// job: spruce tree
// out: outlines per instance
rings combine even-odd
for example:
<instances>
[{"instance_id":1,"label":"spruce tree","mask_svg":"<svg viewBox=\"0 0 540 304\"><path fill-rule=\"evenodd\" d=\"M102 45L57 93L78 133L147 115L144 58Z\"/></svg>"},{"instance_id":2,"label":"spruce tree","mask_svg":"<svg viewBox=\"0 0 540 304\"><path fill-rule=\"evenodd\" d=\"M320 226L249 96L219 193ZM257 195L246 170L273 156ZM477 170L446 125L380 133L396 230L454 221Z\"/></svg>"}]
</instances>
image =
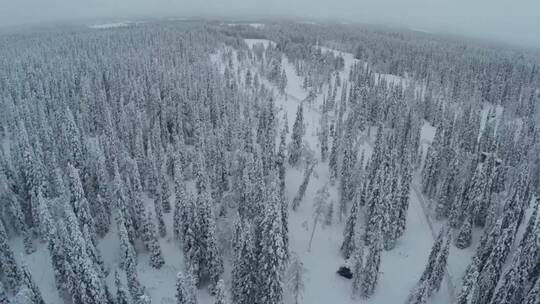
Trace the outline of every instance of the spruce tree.
<instances>
[{"instance_id":1,"label":"spruce tree","mask_svg":"<svg viewBox=\"0 0 540 304\"><path fill-rule=\"evenodd\" d=\"M242 304L248 304L253 303L256 291L256 278L257 280L256 269L257 262L255 254L254 241L252 228L249 222L245 220L239 220L235 226L235 235L233 240L234 252L234 256L231 281L232 285L232 297L233 303Z\"/></svg>"},{"instance_id":2,"label":"spruce tree","mask_svg":"<svg viewBox=\"0 0 540 304\"><path fill-rule=\"evenodd\" d=\"M9 304L6 291L2 282L0 280L0 304Z\"/></svg>"},{"instance_id":3,"label":"spruce tree","mask_svg":"<svg viewBox=\"0 0 540 304\"><path fill-rule=\"evenodd\" d=\"M138 276L136 265L136 254L134 249L129 239L126 227L125 227L123 214L119 211L117 211L116 219L118 234L120 243L121 257L121 267L126 273L128 289L132 298L136 301L135 299L139 299L143 294L143 289L139 281Z\"/></svg>"},{"instance_id":4,"label":"spruce tree","mask_svg":"<svg viewBox=\"0 0 540 304\"><path fill-rule=\"evenodd\" d=\"M343 256L347 259L350 257L354 250L355 246L355 240L360 240L357 238L355 238L356 227L358 219L360 212L360 200L359 195L362 195L357 192L357 194L355 198L345 225L345 228L343 234L344 238L340 249Z\"/></svg>"},{"instance_id":5,"label":"spruce tree","mask_svg":"<svg viewBox=\"0 0 540 304\"><path fill-rule=\"evenodd\" d=\"M463 222L456 239L455 244L457 248L462 249L468 248L470 246L472 238L472 217L470 214Z\"/></svg>"},{"instance_id":6,"label":"spruce tree","mask_svg":"<svg viewBox=\"0 0 540 304\"><path fill-rule=\"evenodd\" d=\"M258 244L259 254L258 260L260 281L259 281L257 302L263 304L278 304L283 303L282 271L284 266L285 252L283 246L283 241L281 215L278 185L274 177L267 188L264 216L261 223L261 237Z\"/></svg>"},{"instance_id":7,"label":"spruce tree","mask_svg":"<svg viewBox=\"0 0 540 304\"><path fill-rule=\"evenodd\" d=\"M146 246L150 253L150 264L153 268L160 269L164 262L162 253L157 234L155 226L153 222L153 217L151 212L147 212L147 214L143 229L143 237Z\"/></svg>"},{"instance_id":8,"label":"spruce tree","mask_svg":"<svg viewBox=\"0 0 540 304\"><path fill-rule=\"evenodd\" d=\"M363 283L363 246L357 246L355 249L353 258L353 268L352 270L353 274L352 291L352 295L353 299L357 299L362 297Z\"/></svg>"},{"instance_id":9,"label":"spruce tree","mask_svg":"<svg viewBox=\"0 0 540 304\"><path fill-rule=\"evenodd\" d=\"M79 174L79 172L73 165L69 164L68 165L69 188L71 193L71 204L77 218L79 222L80 229L86 225L88 228L90 233L91 239L94 245L96 244L96 233L94 220L90 212L89 204L87 200Z\"/></svg>"},{"instance_id":10,"label":"spruce tree","mask_svg":"<svg viewBox=\"0 0 540 304\"><path fill-rule=\"evenodd\" d=\"M430 282L430 294L435 291L439 291L441 285L446 272L447 262L449 254L450 246L450 238L448 235L446 241L439 253L434 268L429 280Z\"/></svg>"},{"instance_id":11,"label":"spruce tree","mask_svg":"<svg viewBox=\"0 0 540 304\"><path fill-rule=\"evenodd\" d=\"M214 303L217 304L228 304L227 296L225 288L225 284L223 280L221 278L216 285L216 298Z\"/></svg>"},{"instance_id":12,"label":"spruce tree","mask_svg":"<svg viewBox=\"0 0 540 304\"><path fill-rule=\"evenodd\" d=\"M115 304L130 304L132 303L128 292L123 285L121 279L118 269L115 272L115 281L116 293Z\"/></svg>"},{"instance_id":13,"label":"spruce tree","mask_svg":"<svg viewBox=\"0 0 540 304\"><path fill-rule=\"evenodd\" d=\"M374 294L376 287L378 283L379 273L379 269L381 260L380 256L382 249L380 227L377 234L374 238L371 243L370 249L367 258L361 285L361 296L364 298L369 298Z\"/></svg>"},{"instance_id":14,"label":"spruce tree","mask_svg":"<svg viewBox=\"0 0 540 304\"><path fill-rule=\"evenodd\" d=\"M9 244L7 234L5 230L4 226L1 220L0 221L0 269L2 270L3 276L1 276L5 279L6 287L11 290L15 290L20 287L20 283L22 279L21 273L16 263L13 252Z\"/></svg>"},{"instance_id":15,"label":"spruce tree","mask_svg":"<svg viewBox=\"0 0 540 304\"><path fill-rule=\"evenodd\" d=\"M216 236L216 227L214 215L212 207L212 199L208 190L206 190L200 194L197 202L198 206L197 210L198 214L198 221L197 242L199 247L198 249L200 253L199 267L199 279L208 279L210 282L210 290L214 289L223 272L223 263L221 255L218 248Z\"/></svg>"},{"instance_id":16,"label":"spruce tree","mask_svg":"<svg viewBox=\"0 0 540 304\"><path fill-rule=\"evenodd\" d=\"M462 286L457 298L456 304L476 304L477 302L479 292L478 287L479 270L477 265L478 261L475 257L472 262L467 271L463 280Z\"/></svg>"},{"instance_id":17,"label":"spruce tree","mask_svg":"<svg viewBox=\"0 0 540 304\"><path fill-rule=\"evenodd\" d=\"M287 285L289 289L293 295L295 304L299 304L303 294L305 288L304 279L304 275L307 270L305 268L302 262L297 255L293 255L290 260L289 265L287 276Z\"/></svg>"},{"instance_id":18,"label":"spruce tree","mask_svg":"<svg viewBox=\"0 0 540 304\"><path fill-rule=\"evenodd\" d=\"M176 282L176 291L175 296L176 300L176 304L195 304L198 302L193 301L193 297L191 294L190 286L189 288L190 283L186 277L180 271L177 275Z\"/></svg>"},{"instance_id":19,"label":"spruce tree","mask_svg":"<svg viewBox=\"0 0 540 304\"><path fill-rule=\"evenodd\" d=\"M527 295L523 303L524 304L536 304L540 303L540 278L537 278L535 283Z\"/></svg>"},{"instance_id":20,"label":"spruce tree","mask_svg":"<svg viewBox=\"0 0 540 304\"><path fill-rule=\"evenodd\" d=\"M303 106L301 102L297 110L295 121L293 127L291 138L291 143L289 149L289 162L292 166L296 166L300 159L302 152L302 147L303 137L305 133L305 127L303 119Z\"/></svg>"},{"instance_id":21,"label":"spruce tree","mask_svg":"<svg viewBox=\"0 0 540 304\"><path fill-rule=\"evenodd\" d=\"M154 200L154 208L156 215L158 226L159 236L163 238L164 237L166 236L167 230L166 232L166 227L163 215L163 203L162 198L163 194L161 188L157 191L156 196Z\"/></svg>"},{"instance_id":22,"label":"spruce tree","mask_svg":"<svg viewBox=\"0 0 540 304\"><path fill-rule=\"evenodd\" d=\"M308 164L304 173L304 178L300 186L297 194L293 200L292 205L292 209L296 211L300 204L300 203L303 199L313 171L316 164L314 163L312 164Z\"/></svg>"},{"instance_id":23,"label":"spruce tree","mask_svg":"<svg viewBox=\"0 0 540 304\"><path fill-rule=\"evenodd\" d=\"M22 279L21 283L22 285L27 287L28 288L32 291L33 299L32 303L39 304L45 304L45 302L39 289L39 288L34 280L32 275L27 266L24 260L23 261L21 267Z\"/></svg>"}]
</instances>

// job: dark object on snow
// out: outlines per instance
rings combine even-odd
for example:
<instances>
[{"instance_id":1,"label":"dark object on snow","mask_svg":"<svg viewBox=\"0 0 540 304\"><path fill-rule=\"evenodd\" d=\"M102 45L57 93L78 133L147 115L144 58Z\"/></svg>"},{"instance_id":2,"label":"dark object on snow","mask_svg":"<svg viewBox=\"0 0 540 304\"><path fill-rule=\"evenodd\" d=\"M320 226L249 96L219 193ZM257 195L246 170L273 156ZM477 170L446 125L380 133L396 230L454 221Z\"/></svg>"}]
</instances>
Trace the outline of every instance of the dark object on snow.
<instances>
[{"instance_id":1,"label":"dark object on snow","mask_svg":"<svg viewBox=\"0 0 540 304\"><path fill-rule=\"evenodd\" d=\"M353 275L350 269L351 268L349 268L345 266L341 266L338 270L337 273L343 277L347 278L348 279L352 279Z\"/></svg>"}]
</instances>

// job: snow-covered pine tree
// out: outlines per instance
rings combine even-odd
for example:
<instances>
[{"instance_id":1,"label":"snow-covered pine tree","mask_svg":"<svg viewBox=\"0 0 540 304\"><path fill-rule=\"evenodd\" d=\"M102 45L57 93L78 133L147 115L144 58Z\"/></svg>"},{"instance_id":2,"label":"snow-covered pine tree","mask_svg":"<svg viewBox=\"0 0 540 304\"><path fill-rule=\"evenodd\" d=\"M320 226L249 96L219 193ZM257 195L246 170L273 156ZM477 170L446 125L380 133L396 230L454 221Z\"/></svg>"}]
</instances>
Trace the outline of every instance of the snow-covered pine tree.
<instances>
[{"instance_id":1,"label":"snow-covered pine tree","mask_svg":"<svg viewBox=\"0 0 540 304\"><path fill-rule=\"evenodd\" d=\"M430 282L430 294L439 291L441 285L446 272L447 262L449 254L451 240L450 235L447 235L445 243L441 249L439 253L432 273L429 280Z\"/></svg>"},{"instance_id":2,"label":"snow-covered pine tree","mask_svg":"<svg viewBox=\"0 0 540 304\"><path fill-rule=\"evenodd\" d=\"M146 248L150 251L150 264L153 268L160 269L164 262L164 261L155 226L153 222L153 216L151 212L146 212L147 216L145 218L145 222L142 230L143 234L143 239L145 243Z\"/></svg>"},{"instance_id":3,"label":"snow-covered pine tree","mask_svg":"<svg viewBox=\"0 0 540 304\"><path fill-rule=\"evenodd\" d=\"M160 195L163 212L167 214L171 212L170 193L169 180L166 171L167 170L166 163L163 163L160 170L160 184L161 190Z\"/></svg>"},{"instance_id":4,"label":"snow-covered pine tree","mask_svg":"<svg viewBox=\"0 0 540 304\"><path fill-rule=\"evenodd\" d=\"M367 298L371 297L374 293L378 283L379 273L379 269L381 261L382 241L382 235L380 225L376 232L373 236L370 246L369 253L367 257L364 269L361 286L361 295L363 298Z\"/></svg>"},{"instance_id":5,"label":"snow-covered pine tree","mask_svg":"<svg viewBox=\"0 0 540 304\"><path fill-rule=\"evenodd\" d=\"M353 275L352 290L352 298L355 299L362 297L363 273L364 270L363 265L363 246L359 245L355 247L353 258L353 267L352 271ZM358 242L361 239L358 237Z\"/></svg>"},{"instance_id":6,"label":"snow-covered pine tree","mask_svg":"<svg viewBox=\"0 0 540 304\"><path fill-rule=\"evenodd\" d=\"M9 299L8 301L7 293L2 282L0 280L0 304L9 304Z\"/></svg>"},{"instance_id":7,"label":"snow-covered pine tree","mask_svg":"<svg viewBox=\"0 0 540 304\"><path fill-rule=\"evenodd\" d=\"M293 200L292 204L292 209L296 211L304 197L308 185L313 171L316 164L317 163L311 163L306 166L306 169L304 173L304 178L300 186L297 194Z\"/></svg>"},{"instance_id":8,"label":"snow-covered pine tree","mask_svg":"<svg viewBox=\"0 0 540 304\"><path fill-rule=\"evenodd\" d=\"M321 118L320 135L319 133L320 145L321 161L325 163L328 157L329 144L329 140L328 113L326 109L326 103L323 103L323 112Z\"/></svg>"},{"instance_id":9,"label":"snow-covered pine tree","mask_svg":"<svg viewBox=\"0 0 540 304\"><path fill-rule=\"evenodd\" d=\"M437 201L435 211L435 215L437 220L441 220L449 216L450 212L452 209L452 204L454 200L456 190L457 190L456 184L460 166L459 165L459 157L455 157L451 164L449 171L445 177L442 183L441 188L439 192L437 197Z\"/></svg>"},{"instance_id":10,"label":"snow-covered pine tree","mask_svg":"<svg viewBox=\"0 0 540 304\"><path fill-rule=\"evenodd\" d=\"M294 124L291 137L291 141L289 149L289 162L292 166L296 166L300 159L302 153L303 143L303 137L305 133L305 128L303 116L303 106L301 102L298 107Z\"/></svg>"},{"instance_id":11,"label":"snow-covered pine tree","mask_svg":"<svg viewBox=\"0 0 540 304\"><path fill-rule=\"evenodd\" d=\"M26 264L26 263L23 258L23 260L21 264L21 273L22 275L20 284L27 287L28 288L32 291L32 303L39 304L45 304L45 301L44 301L41 293L38 286L34 280L32 275Z\"/></svg>"},{"instance_id":12,"label":"snow-covered pine tree","mask_svg":"<svg viewBox=\"0 0 540 304\"><path fill-rule=\"evenodd\" d=\"M416 286L415 287L411 292L405 303L406 304L426 304L428 300L430 293L430 285L429 281L422 281Z\"/></svg>"},{"instance_id":13,"label":"snow-covered pine tree","mask_svg":"<svg viewBox=\"0 0 540 304\"><path fill-rule=\"evenodd\" d=\"M7 234L3 224L1 220L0 221L0 268L2 271L2 276L5 280L6 286L6 289L14 291L19 288L22 278L19 268L16 263L13 252L9 244Z\"/></svg>"},{"instance_id":14,"label":"snow-covered pine tree","mask_svg":"<svg viewBox=\"0 0 540 304\"><path fill-rule=\"evenodd\" d=\"M359 218L360 212L360 195L363 195L359 192L362 190L358 189L354 200L348 217L346 221L345 228L343 234L343 241L340 249L344 257L347 259L351 256L356 246L355 241L360 239L355 236L357 222Z\"/></svg>"},{"instance_id":15,"label":"snow-covered pine tree","mask_svg":"<svg viewBox=\"0 0 540 304\"><path fill-rule=\"evenodd\" d=\"M455 242L456 247L460 249L464 249L469 247L471 243L472 237L472 215L468 215L465 219L460 228L457 236Z\"/></svg>"},{"instance_id":16,"label":"snow-covered pine tree","mask_svg":"<svg viewBox=\"0 0 540 304\"><path fill-rule=\"evenodd\" d=\"M535 283L527 295L523 303L524 304L536 304L540 303L540 278L537 278Z\"/></svg>"},{"instance_id":17,"label":"snow-covered pine tree","mask_svg":"<svg viewBox=\"0 0 540 304\"><path fill-rule=\"evenodd\" d=\"M167 232L165 223L163 215L163 200L162 198L164 194L162 192L162 188L158 185L159 188L156 193L154 200L154 209L156 214L156 218L158 223L158 227L159 235L162 238L166 236Z\"/></svg>"},{"instance_id":18,"label":"snow-covered pine tree","mask_svg":"<svg viewBox=\"0 0 540 304\"><path fill-rule=\"evenodd\" d=\"M215 304L228 304L227 295L225 287L225 284L222 278L217 282L216 287L216 293Z\"/></svg>"},{"instance_id":19,"label":"snow-covered pine tree","mask_svg":"<svg viewBox=\"0 0 540 304\"><path fill-rule=\"evenodd\" d=\"M198 223L198 229L197 243L200 245L198 249L201 254L199 262L199 280L209 280L211 292L213 291L223 272L223 263L221 255L218 248L216 237L216 225L212 205L212 199L208 189L201 193L200 193L197 201Z\"/></svg>"},{"instance_id":20,"label":"snow-covered pine tree","mask_svg":"<svg viewBox=\"0 0 540 304\"><path fill-rule=\"evenodd\" d=\"M119 270L115 270L115 283L116 291L115 304L131 304L132 302L129 293L126 289L122 282L120 275Z\"/></svg>"},{"instance_id":21,"label":"snow-covered pine tree","mask_svg":"<svg viewBox=\"0 0 540 304\"><path fill-rule=\"evenodd\" d=\"M447 228L443 227L440 231L434 244L432 248L429 256L427 265L424 271L421 276L420 281L424 281L429 280L434 271L435 267L437 263L437 259L443 247L444 241L447 236L448 232L447 233Z\"/></svg>"},{"instance_id":22,"label":"snow-covered pine tree","mask_svg":"<svg viewBox=\"0 0 540 304\"><path fill-rule=\"evenodd\" d=\"M479 292L478 288L479 288L478 284L479 272L477 264L478 264L478 259L474 258L470 265L467 271L463 280L462 286L457 298L456 304L476 304L477 302Z\"/></svg>"},{"instance_id":23,"label":"snow-covered pine tree","mask_svg":"<svg viewBox=\"0 0 540 304\"><path fill-rule=\"evenodd\" d=\"M181 168L182 168L180 158L177 154L174 161L174 178L175 194L175 198L173 214L173 233L176 239L180 240L182 237L182 227L183 223L182 214L187 198L186 188Z\"/></svg>"},{"instance_id":24,"label":"snow-covered pine tree","mask_svg":"<svg viewBox=\"0 0 540 304\"><path fill-rule=\"evenodd\" d=\"M277 183L277 176L273 176L266 190L266 201L264 215L261 224L261 237L257 246L260 251L257 259L259 267L259 283L257 295L257 302L263 304L279 304L283 303L283 290L282 273L284 266L285 258L283 242L280 201L279 196L279 186Z\"/></svg>"},{"instance_id":25,"label":"snow-covered pine tree","mask_svg":"<svg viewBox=\"0 0 540 304\"><path fill-rule=\"evenodd\" d=\"M256 260L253 234L251 224L246 220L239 220L235 226L234 246L235 254L234 256L231 283L232 287L232 299L234 303L241 304L246 304L253 303L256 291L256 278L257 280L256 270L257 260Z\"/></svg>"},{"instance_id":26,"label":"snow-covered pine tree","mask_svg":"<svg viewBox=\"0 0 540 304\"><path fill-rule=\"evenodd\" d=\"M294 300L294 304L299 304L304 292L305 287L304 280L304 276L307 270L305 268L301 260L297 255L293 254L290 260L288 269L287 278L287 284L288 288L293 295Z\"/></svg>"},{"instance_id":27,"label":"snow-covered pine tree","mask_svg":"<svg viewBox=\"0 0 540 304\"><path fill-rule=\"evenodd\" d=\"M129 239L127 230L124 223L124 216L119 209L116 215L116 220L118 235L120 243L121 258L120 263L121 268L126 272L127 281L128 289L133 300L134 299L139 299L139 297L143 295L143 288L139 281L138 276L136 265L136 254L134 249Z\"/></svg>"},{"instance_id":28,"label":"snow-covered pine tree","mask_svg":"<svg viewBox=\"0 0 540 304\"><path fill-rule=\"evenodd\" d=\"M396 226L395 237L397 238L402 237L406 229L407 219L409 204L409 195L412 178L412 168L410 162L406 161L406 165L402 168L403 172L398 186L398 192L397 194L399 202L398 207L396 223L397 227Z\"/></svg>"},{"instance_id":29,"label":"snow-covered pine tree","mask_svg":"<svg viewBox=\"0 0 540 304\"><path fill-rule=\"evenodd\" d=\"M191 295L192 291L190 287L191 283L187 277L183 274L180 271L177 275L176 280L176 291L175 296L176 300L176 304L197 304L197 302L192 294Z\"/></svg>"},{"instance_id":30,"label":"snow-covered pine tree","mask_svg":"<svg viewBox=\"0 0 540 304\"><path fill-rule=\"evenodd\" d=\"M485 264L480 273L478 281L479 290L478 303L483 304L489 303L493 295L501 274L502 268L511 249L511 247L515 233L514 227L509 227L504 229L495 246L489 256Z\"/></svg>"},{"instance_id":31,"label":"snow-covered pine tree","mask_svg":"<svg viewBox=\"0 0 540 304\"><path fill-rule=\"evenodd\" d=\"M69 187L71 194L71 204L74 212L77 217L81 231L85 224L88 228L93 244L96 245L97 237L95 227L95 223L93 218L90 212L89 204L86 198L81 181L79 176L79 172L73 165L69 164L67 168L69 180Z\"/></svg>"}]
</instances>

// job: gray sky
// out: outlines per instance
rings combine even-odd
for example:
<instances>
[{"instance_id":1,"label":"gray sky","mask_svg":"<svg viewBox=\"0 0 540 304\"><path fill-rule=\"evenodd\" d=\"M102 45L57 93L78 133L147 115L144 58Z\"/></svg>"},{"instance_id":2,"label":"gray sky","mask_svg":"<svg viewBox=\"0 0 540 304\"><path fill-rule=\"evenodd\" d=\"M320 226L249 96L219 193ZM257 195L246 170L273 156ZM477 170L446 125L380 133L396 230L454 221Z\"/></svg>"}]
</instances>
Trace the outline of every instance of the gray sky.
<instances>
[{"instance_id":1,"label":"gray sky","mask_svg":"<svg viewBox=\"0 0 540 304\"><path fill-rule=\"evenodd\" d=\"M128 18L132 16L176 16L205 15L242 18L272 17L325 18L338 19L349 21L389 24L430 31L441 31L482 38L502 40L512 43L529 45L540 47L540 0L0 0L0 25L14 25L28 23L85 19L101 17L111 17Z\"/></svg>"}]
</instances>

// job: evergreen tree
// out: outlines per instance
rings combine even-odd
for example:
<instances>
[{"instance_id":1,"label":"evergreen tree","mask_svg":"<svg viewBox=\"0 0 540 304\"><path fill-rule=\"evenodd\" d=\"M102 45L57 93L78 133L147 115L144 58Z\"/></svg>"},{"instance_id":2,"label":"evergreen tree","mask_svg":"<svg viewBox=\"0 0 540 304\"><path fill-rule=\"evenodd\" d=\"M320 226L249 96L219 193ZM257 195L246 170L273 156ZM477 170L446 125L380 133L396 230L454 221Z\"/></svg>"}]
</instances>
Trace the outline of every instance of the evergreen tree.
<instances>
[{"instance_id":1,"label":"evergreen tree","mask_svg":"<svg viewBox=\"0 0 540 304\"><path fill-rule=\"evenodd\" d=\"M156 196L154 200L154 209L155 211L158 224L158 229L160 237L165 237L167 232L165 223L163 215L163 203L162 196L164 195L161 190L158 190Z\"/></svg>"},{"instance_id":2,"label":"evergreen tree","mask_svg":"<svg viewBox=\"0 0 540 304\"><path fill-rule=\"evenodd\" d=\"M464 278L462 286L457 299L457 304L476 304L477 302L479 290L478 283L479 271L477 266L477 262L476 258L475 258L468 269Z\"/></svg>"},{"instance_id":3,"label":"evergreen tree","mask_svg":"<svg viewBox=\"0 0 540 304\"><path fill-rule=\"evenodd\" d=\"M446 272L447 262L449 254L450 246L450 238L448 235L445 243L438 255L433 272L430 277L430 292L439 291L441 285Z\"/></svg>"},{"instance_id":4,"label":"evergreen tree","mask_svg":"<svg viewBox=\"0 0 540 304\"><path fill-rule=\"evenodd\" d=\"M32 302L36 304L45 304L45 302L39 289L33 278L31 273L28 268L25 262L23 260L21 268L22 278L21 285L25 286L31 290L32 292L33 297L33 301Z\"/></svg>"},{"instance_id":5,"label":"evergreen tree","mask_svg":"<svg viewBox=\"0 0 540 304\"><path fill-rule=\"evenodd\" d=\"M212 291L219 280L223 272L223 263L221 255L218 248L216 237L216 227L214 215L211 204L212 204L210 193L206 191L199 195L198 203L198 226L199 230L198 241L200 247L199 250L201 253L199 264L199 279L206 278L210 280L210 287Z\"/></svg>"},{"instance_id":6,"label":"evergreen tree","mask_svg":"<svg viewBox=\"0 0 540 304\"><path fill-rule=\"evenodd\" d=\"M221 278L216 285L216 298L214 303L217 304L228 304L228 302L225 288L225 284L223 280Z\"/></svg>"},{"instance_id":7,"label":"evergreen tree","mask_svg":"<svg viewBox=\"0 0 540 304\"><path fill-rule=\"evenodd\" d=\"M444 242L448 232L446 231L447 229L443 227L440 231L436 240L432 248L429 256L427 265L419 281L429 281L436 268L437 264L437 260L442 250Z\"/></svg>"},{"instance_id":8,"label":"evergreen tree","mask_svg":"<svg viewBox=\"0 0 540 304\"><path fill-rule=\"evenodd\" d=\"M303 137L305 134L305 127L303 119L303 106L301 102L297 109L296 118L293 127L291 138L291 143L289 149L289 163L293 166L297 165L299 161L302 154L302 145Z\"/></svg>"},{"instance_id":9,"label":"evergreen tree","mask_svg":"<svg viewBox=\"0 0 540 304\"><path fill-rule=\"evenodd\" d=\"M264 217L261 223L261 237L258 244L259 252L258 262L259 270L258 303L265 304L279 304L283 302L282 272L284 265L285 252L283 246L283 241L281 215L278 186L274 177L268 188L266 195L266 203Z\"/></svg>"},{"instance_id":10,"label":"evergreen tree","mask_svg":"<svg viewBox=\"0 0 540 304\"><path fill-rule=\"evenodd\" d=\"M345 225L345 228L343 234L344 238L340 249L344 257L347 259L350 257L354 250L355 246L355 240L358 240L355 237L356 227L360 211L360 200L359 196L362 195L357 192L357 194L355 198Z\"/></svg>"},{"instance_id":11,"label":"evergreen tree","mask_svg":"<svg viewBox=\"0 0 540 304\"><path fill-rule=\"evenodd\" d=\"M352 294L353 299L356 299L362 296L363 286L363 246L357 246L354 253L353 266L352 273L353 271Z\"/></svg>"},{"instance_id":12,"label":"evergreen tree","mask_svg":"<svg viewBox=\"0 0 540 304\"><path fill-rule=\"evenodd\" d=\"M4 286L0 280L0 304L9 304L9 302L7 297L6 290L5 291Z\"/></svg>"},{"instance_id":13,"label":"evergreen tree","mask_svg":"<svg viewBox=\"0 0 540 304\"><path fill-rule=\"evenodd\" d=\"M405 303L408 304L426 304L428 300L430 293L429 287L430 287L429 281L424 281L417 285L413 290L409 296Z\"/></svg>"},{"instance_id":14,"label":"evergreen tree","mask_svg":"<svg viewBox=\"0 0 540 304\"><path fill-rule=\"evenodd\" d=\"M120 276L118 269L115 272L115 279L116 295L115 304L131 304L131 300L128 292L123 285Z\"/></svg>"},{"instance_id":15,"label":"evergreen tree","mask_svg":"<svg viewBox=\"0 0 540 304\"><path fill-rule=\"evenodd\" d=\"M467 216L460 229L455 242L456 247L460 249L464 249L469 247L471 243L472 237L472 216Z\"/></svg>"},{"instance_id":16,"label":"evergreen tree","mask_svg":"<svg viewBox=\"0 0 540 304\"><path fill-rule=\"evenodd\" d=\"M168 178L166 172L166 163L165 163L161 166L160 175L160 182L161 190L160 195L163 212L167 214L171 212L170 193L170 190Z\"/></svg>"},{"instance_id":17,"label":"evergreen tree","mask_svg":"<svg viewBox=\"0 0 540 304\"><path fill-rule=\"evenodd\" d=\"M532 288L529 292L524 301L523 304L536 304L540 303L540 278L538 278L537 277L536 282Z\"/></svg>"},{"instance_id":18,"label":"evergreen tree","mask_svg":"<svg viewBox=\"0 0 540 304\"><path fill-rule=\"evenodd\" d=\"M235 254L233 262L232 275L231 281L232 285L232 299L234 303L241 304L246 304L253 303L256 291L257 291L256 280L257 279L256 272L257 260L255 254L254 241L252 229L251 225L246 221L241 220L236 223L234 241L234 250Z\"/></svg>"},{"instance_id":19,"label":"evergreen tree","mask_svg":"<svg viewBox=\"0 0 540 304\"><path fill-rule=\"evenodd\" d=\"M164 261L155 226L153 222L153 217L151 212L148 212L146 218L143 229L143 233L144 235L143 239L147 248L150 252L150 264L153 268L160 269L164 262Z\"/></svg>"},{"instance_id":20,"label":"evergreen tree","mask_svg":"<svg viewBox=\"0 0 540 304\"><path fill-rule=\"evenodd\" d=\"M312 164L308 164L304 173L304 178L301 185L300 186L297 194L293 200L292 205L292 209L296 211L299 206L301 201L302 201L306 191L313 171L316 164L314 163Z\"/></svg>"},{"instance_id":21,"label":"evergreen tree","mask_svg":"<svg viewBox=\"0 0 540 304\"><path fill-rule=\"evenodd\" d=\"M302 262L297 255L293 255L290 261L287 276L287 285L289 289L292 293L294 298L294 303L299 304L303 293L305 288L304 279L304 275L306 270Z\"/></svg>"},{"instance_id":22,"label":"evergreen tree","mask_svg":"<svg viewBox=\"0 0 540 304\"><path fill-rule=\"evenodd\" d=\"M176 156L174 166L174 175L175 195L175 199L173 215L173 232L176 239L181 239L183 222L182 215L183 210L186 203L187 197L186 189L185 184L183 180L183 175L181 169L181 164L178 156L177 158Z\"/></svg>"},{"instance_id":23,"label":"evergreen tree","mask_svg":"<svg viewBox=\"0 0 540 304\"><path fill-rule=\"evenodd\" d=\"M8 240L7 234L5 230L4 226L1 220L0 221L0 268L2 271L2 277L5 279L6 287L11 290L15 290L20 287L20 283L22 279L21 273L16 263L13 252L10 247Z\"/></svg>"},{"instance_id":24,"label":"evergreen tree","mask_svg":"<svg viewBox=\"0 0 540 304\"><path fill-rule=\"evenodd\" d=\"M124 217L122 213L118 210L116 218L118 234L120 242L121 258L121 267L126 273L128 289L130 293L132 299L139 299L143 294L143 289L139 281L136 266L136 254L134 249L132 245L129 240L128 234L124 222Z\"/></svg>"},{"instance_id":25,"label":"evergreen tree","mask_svg":"<svg viewBox=\"0 0 540 304\"><path fill-rule=\"evenodd\" d=\"M79 176L79 172L73 165L69 164L68 165L69 188L71 193L71 204L79 223L81 231L84 226L88 227L90 233L91 239L94 245L96 244L96 238L95 225L94 220L90 212L89 204L86 198L81 181Z\"/></svg>"},{"instance_id":26,"label":"evergreen tree","mask_svg":"<svg viewBox=\"0 0 540 304\"><path fill-rule=\"evenodd\" d=\"M177 276L176 283L176 304L196 304L197 302L192 300L194 299L191 293L190 287L190 283L186 277L180 272L179 272Z\"/></svg>"},{"instance_id":27,"label":"evergreen tree","mask_svg":"<svg viewBox=\"0 0 540 304\"><path fill-rule=\"evenodd\" d=\"M328 119L328 114L325 108L327 104L323 104L323 111L321 119L321 129L319 137L320 137L320 143L321 161L324 162L327 160L328 154L329 145L328 142L329 138Z\"/></svg>"},{"instance_id":28,"label":"evergreen tree","mask_svg":"<svg viewBox=\"0 0 540 304\"><path fill-rule=\"evenodd\" d=\"M380 262L381 262L380 256L382 249L380 230L378 234L371 243L370 249L367 258L361 285L361 296L364 298L368 298L372 296L378 283Z\"/></svg>"}]
</instances>

